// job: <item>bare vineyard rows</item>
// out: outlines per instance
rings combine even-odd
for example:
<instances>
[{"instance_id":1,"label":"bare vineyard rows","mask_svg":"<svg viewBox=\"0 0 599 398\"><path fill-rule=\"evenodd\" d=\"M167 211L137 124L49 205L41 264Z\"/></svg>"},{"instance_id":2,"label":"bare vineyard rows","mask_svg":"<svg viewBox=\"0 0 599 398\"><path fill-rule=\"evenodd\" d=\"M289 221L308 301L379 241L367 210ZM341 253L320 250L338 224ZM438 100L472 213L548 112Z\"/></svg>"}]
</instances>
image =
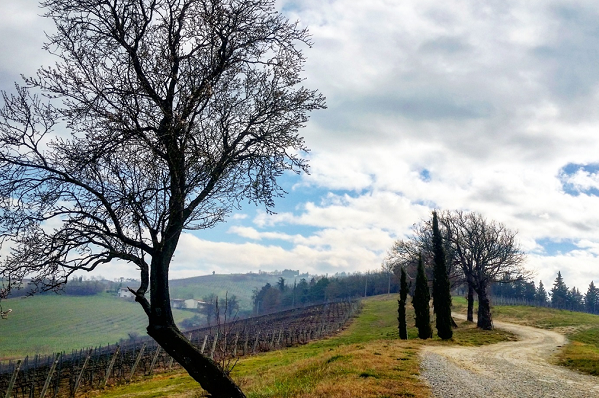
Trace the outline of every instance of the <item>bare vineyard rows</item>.
<instances>
[{"instance_id":1,"label":"bare vineyard rows","mask_svg":"<svg viewBox=\"0 0 599 398\"><path fill-rule=\"evenodd\" d=\"M23 360L0 363L0 398L20 397L24 398L39 397L73 397L82 392L130 382L136 378L170 370L179 365L151 339L145 338L132 342L80 350L69 354L61 353L54 356L40 356L28 357ZM230 367L238 357L306 343L311 340L331 335L340 330L360 308L359 301L339 301L297 308L209 327L184 331L194 345L224 368Z\"/></svg>"}]
</instances>

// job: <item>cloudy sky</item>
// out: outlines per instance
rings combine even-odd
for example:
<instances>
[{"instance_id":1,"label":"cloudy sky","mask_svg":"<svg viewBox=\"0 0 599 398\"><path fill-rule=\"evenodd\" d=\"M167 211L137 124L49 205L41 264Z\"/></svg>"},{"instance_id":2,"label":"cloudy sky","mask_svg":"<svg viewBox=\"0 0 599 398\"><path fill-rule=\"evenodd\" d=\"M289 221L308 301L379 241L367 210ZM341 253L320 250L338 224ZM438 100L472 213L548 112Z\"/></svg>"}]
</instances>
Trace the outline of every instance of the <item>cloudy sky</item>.
<instances>
[{"instance_id":1,"label":"cloudy sky","mask_svg":"<svg viewBox=\"0 0 599 398\"><path fill-rule=\"evenodd\" d=\"M276 3L283 14L310 28L315 46L307 51L306 86L319 89L327 98L328 109L314 113L303 133L310 148L311 174L298 177L286 176L281 180L289 195L277 201L276 215L268 215L261 209L248 204L217 228L184 236L172 268L172 277L291 268L320 274L378 269L393 240L404 238L413 224L429 216L432 208L477 211L518 231L520 243L528 254L527 265L549 287L560 269L567 284L585 291L591 280L599 283L599 17L595 1L427 0L284 0ZM2 0L0 8L0 89L10 89L21 73L31 75L39 65L53 62L41 49L45 31L53 27L41 17L36 0ZM105 276L136 276L135 269L113 266L98 271Z\"/></svg>"}]
</instances>

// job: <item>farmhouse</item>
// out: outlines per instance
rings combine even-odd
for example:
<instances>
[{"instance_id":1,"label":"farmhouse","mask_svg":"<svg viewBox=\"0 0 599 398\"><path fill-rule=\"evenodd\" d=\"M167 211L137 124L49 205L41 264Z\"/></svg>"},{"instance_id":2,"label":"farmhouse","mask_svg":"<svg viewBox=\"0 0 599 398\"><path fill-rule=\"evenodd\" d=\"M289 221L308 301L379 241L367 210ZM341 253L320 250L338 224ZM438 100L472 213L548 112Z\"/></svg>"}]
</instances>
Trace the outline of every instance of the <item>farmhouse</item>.
<instances>
[{"instance_id":1,"label":"farmhouse","mask_svg":"<svg viewBox=\"0 0 599 398\"><path fill-rule=\"evenodd\" d=\"M118 297L123 298L134 298L134 294L126 288L120 288L118 292Z\"/></svg>"},{"instance_id":2,"label":"farmhouse","mask_svg":"<svg viewBox=\"0 0 599 398\"><path fill-rule=\"evenodd\" d=\"M193 299L171 299L171 307L177 309L183 309L200 310L207 304L204 302Z\"/></svg>"}]
</instances>

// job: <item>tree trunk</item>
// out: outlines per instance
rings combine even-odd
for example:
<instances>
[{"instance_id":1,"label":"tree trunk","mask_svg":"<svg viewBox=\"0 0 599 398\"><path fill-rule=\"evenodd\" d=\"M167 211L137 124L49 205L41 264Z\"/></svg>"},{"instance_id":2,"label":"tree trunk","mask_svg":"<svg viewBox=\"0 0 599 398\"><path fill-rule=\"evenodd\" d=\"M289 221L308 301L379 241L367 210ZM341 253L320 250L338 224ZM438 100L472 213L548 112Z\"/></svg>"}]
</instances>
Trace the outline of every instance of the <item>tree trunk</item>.
<instances>
[{"instance_id":1,"label":"tree trunk","mask_svg":"<svg viewBox=\"0 0 599 398\"><path fill-rule=\"evenodd\" d=\"M492 317L490 307L490 300L488 296L486 286L484 286L477 291L479 304L478 309L478 316L477 327L484 330L492 330L493 328Z\"/></svg>"},{"instance_id":2,"label":"tree trunk","mask_svg":"<svg viewBox=\"0 0 599 398\"><path fill-rule=\"evenodd\" d=\"M473 322L473 317L474 297L474 290L471 284L468 284L467 308L467 321L472 322Z\"/></svg>"},{"instance_id":3,"label":"tree trunk","mask_svg":"<svg viewBox=\"0 0 599 398\"><path fill-rule=\"evenodd\" d=\"M407 333L406 310L406 304L405 300L398 300L398 324L399 338L403 340L405 340L408 338Z\"/></svg>"},{"instance_id":4,"label":"tree trunk","mask_svg":"<svg viewBox=\"0 0 599 398\"><path fill-rule=\"evenodd\" d=\"M201 353L177 328L173 318L170 303L168 276L168 268L179 235L174 235L167 243L163 251L155 254L152 258L150 273L150 304L143 298L138 297L136 300L141 302L148 314L149 322L147 333L200 384L213 398L245 398L244 394L240 389L224 371L218 367L216 363Z\"/></svg>"},{"instance_id":5,"label":"tree trunk","mask_svg":"<svg viewBox=\"0 0 599 398\"><path fill-rule=\"evenodd\" d=\"M195 380L214 398L245 398L244 394L228 375L218 368L214 362L200 353L181 333L175 326L166 327L154 326L150 325L147 329L149 335L173 358L188 372L191 377Z\"/></svg>"},{"instance_id":6,"label":"tree trunk","mask_svg":"<svg viewBox=\"0 0 599 398\"><path fill-rule=\"evenodd\" d=\"M408 292L407 276L404 268L401 268L400 275L400 300L398 300L398 313L399 331L399 335L400 339L407 340L408 336L407 332L406 311L406 304Z\"/></svg>"}]
</instances>

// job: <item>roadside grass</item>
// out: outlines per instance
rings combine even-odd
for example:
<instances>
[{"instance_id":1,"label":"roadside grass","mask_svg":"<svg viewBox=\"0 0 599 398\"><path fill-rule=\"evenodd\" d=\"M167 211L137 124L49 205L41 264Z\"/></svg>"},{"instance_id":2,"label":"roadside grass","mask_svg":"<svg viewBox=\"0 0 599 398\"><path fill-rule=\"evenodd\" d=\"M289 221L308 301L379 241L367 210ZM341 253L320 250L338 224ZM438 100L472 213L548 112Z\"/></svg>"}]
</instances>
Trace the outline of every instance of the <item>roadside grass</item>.
<instances>
[{"instance_id":1,"label":"roadside grass","mask_svg":"<svg viewBox=\"0 0 599 398\"><path fill-rule=\"evenodd\" d=\"M0 359L19 358L29 355L54 353L116 343L121 339L128 339L130 335L146 336L147 317L138 303L126 301L104 293L93 296L69 296L53 294L3 300L2 305L4 309L9 308L13 310L7 319L0 319ZM189 312L174 309L175 322L179 322L193 315Z\"/></svg>"},{"instance_id":2,"label":"roadside grass","mask_svg":"<svg viewBox=\"0 0 599 398\"><path fill-rule=\"evenodd\" d=\"M590 314L542 307L514 306L492 306L493 318L498 320L545 329L553 330L566 335L570 342L556 355L555 362L560 365L588 374L599 376L599 316ZM466 313L466 300L461 297L453 297L454 312Z\"/></svg>"},{"instance_id":3,"label":"roadside grass","mask_svg":"<svg viewBox=\"0 0 599 398\"><path fill-rule=\"evenodd\" d=\"M513 335L500 331L479 331L471 324L462 321L454 332L454 339L442 342L438 337L425 341L417 339L417 330L413 326L413 308L407 305L408 340L399 340L397 326L397 297L393 295L371 297L363 301L363 310L349 327L330 338L283 350L275 351L241 359L232 372L232 376L249 398L281 397L285 398L334 397L430 397L430 388L419 379L419 350L426 344L440 344L481 345L514 339ZM136 383L89 395L105 398L145 398L161 396L192 398L203 396L200 388L183 370L163 377Z\"/></svg>"}]
</instances>

